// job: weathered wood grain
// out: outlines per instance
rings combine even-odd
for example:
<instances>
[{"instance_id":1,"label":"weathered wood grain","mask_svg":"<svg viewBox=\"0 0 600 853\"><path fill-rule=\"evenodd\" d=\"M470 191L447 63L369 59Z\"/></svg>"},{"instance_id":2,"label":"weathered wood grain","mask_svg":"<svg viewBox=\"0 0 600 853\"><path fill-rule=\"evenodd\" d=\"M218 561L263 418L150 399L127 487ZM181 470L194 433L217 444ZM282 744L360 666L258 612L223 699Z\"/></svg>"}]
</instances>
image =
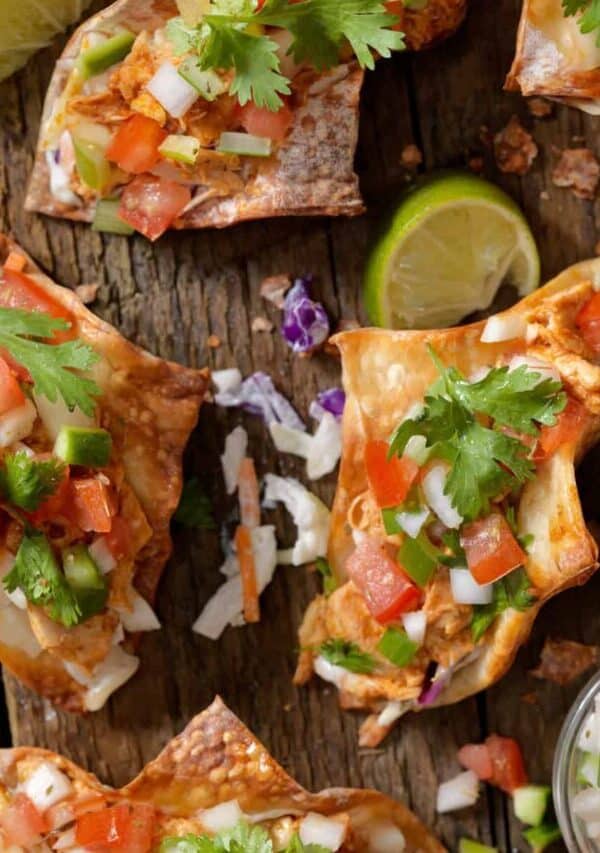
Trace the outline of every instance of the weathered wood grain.
<instances>
[{"instance_id":1,"label":"weathered wood grain","mask_svg":"<svg viewBox=\"0 0 600 853\"><path fill-rule=\"evenodd\" d=\"M381 209L406 185L408 174L399 161L403 146L414 141L424 149L424 170L465 165L474 154L484 156L485 172L520 201L537 234L546 275L592 253L597 240L597 208L552 185L553 146L564 149L580 137L595 148L594 120L557 106L551 119L533 120L521 98L500 91L510 61L519 7L517 0L473 3L467 23L454 39L425 54L382 63L368 79L363 93L361 131L357 163L370 213L352 222L300 219L253 223L219 232L173 234L153 246L142 239L100 236L83 227L24 214L22 205L45 88L60 44L38 55L19 75L0 86L0 228L8 230L59 280L69 286L95 281L101 285L95 309L143 347L193 365L238 366L244 373L265 368L304 416L315 391L339 381L339 364L326 354L303 360L291 355L277 333L251 333L251 320L259 314L278 324L278 313L259 298L259 283L266 274L312 272L317 275L317 290L335 321L364 319L360 298L361 273L369 238ZM318 583L302 569L280 569L262 600L261 624L229 632L216 644L192 635L190 624L219 582L219 535L174 530L175 549L160 590L158 613L165 628L143 640L141 672L112 699L106 710L84 719L57 712L5 674L14 742L42 745L64 752L111 783L124 783L218 691L299 781L315 789L330 784L371 785L406 800L454 850L462 834L497 843L501 850L526 849L504 799L487 793L473 810L441 818L434 814L435 784L457 772L456 746L496 729L522 741L533 779L549 780L553 748L565 711L579 685L563 689L528 677L546 633L599 642L600 632L595 605L600 579L549 604L510 674L489 693L447 709L408 718L379 750L356 750L357 718L339 712L334 692L317 682L299 691L292 686L297 624ZM219 518L227 518L234 506L224 494L217 462L225 433L241 420L249 431L259 471L301 475L301 465L273 453L258 420L219 410L206 404L187 454L186 471L197 473L212 498ZM533 132L541 150L532 172L522 179L500 175L481 137L481 126L497 131L515 111ZM291 542L294 533L281 510L273 513L282 542ZM315 489L327 501L333 495L333 476ZM585 489L590 514L597 514L592 486ZM223 345L211 351L206 342L213 333ZM525 694L533 695L534 705L522 701Z\"/></svg>"}]
</instances>

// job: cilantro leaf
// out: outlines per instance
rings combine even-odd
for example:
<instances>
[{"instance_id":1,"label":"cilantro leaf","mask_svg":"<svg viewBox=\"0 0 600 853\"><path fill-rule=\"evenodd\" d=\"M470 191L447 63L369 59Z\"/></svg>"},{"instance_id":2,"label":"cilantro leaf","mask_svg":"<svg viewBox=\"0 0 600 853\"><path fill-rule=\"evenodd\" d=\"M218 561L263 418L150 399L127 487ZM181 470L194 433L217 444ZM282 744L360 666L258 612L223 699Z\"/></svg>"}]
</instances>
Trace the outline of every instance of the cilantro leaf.
<instances>
[{"instance_id":1,"label":"cilantro leaf","mask_svg":"<svg viewBox=\"0 0 600 853\"><path fill-rule=\"evenodd\" d=\"M203 490L197 477L192 477L184 484L179 504L174 514L174 520L186 527L210 530L216 529L210 500Z\"/></svg>"},{"instance_id":2,"label":"cilantro leaf","mask_svg":"<svg viewBox=\"0 0 600 853\"><path fill-rule=\"evenodd\" d=\"M29 371L37 392L54 403L60 395L70 410L78 406L85 414L92 415L95 409L95 397L101 393L95 382L72 371L87 371L97 362L99 357L92 348L78 340L57 344L44 343L30 338L51 338L55 332L69 328L64 321L39 312L29 312L18 309L0 308L0 346L6 349L15 360Z\"/></svg>"},{"instance_id":3,"label":"cilantro leaf","mask_svg":"<svg viewBox=\"0 0 600 853\"><path fill-rule=\"evenodd\" d=\"M273 845L267 832L260 825L252 825L242 820L231 830L225 830L212 837L205 835L197 835L189 834L182 837L168 837L163 839L159 849L161 853L273 853Z\"/></svg>"},{"instance_id":4,"label":"cilantro leaf","mask_svg":"<svg viewBox=\"0 0 600 853\"><path fill-rule=\"evenodd\" d=\"M294 4L285 0L267 0L259 10L250 0L212 0L210 11L196 27L190 27L180 18L172 19L167 26L167 35L178 55L191 51L197 55L200 69L233 69L235 73L230 89L242 105L251 99L259 106L275 111L282 107L281 95L290 94L290 82L281 72L277 43L266 35L248 32L248 24L267 26L288 30L293 38L288 51L298 63L307 62L318 70L325 70L339 65L342 46L349 45L361 67L373 68L375 53L387 58L393 50L401 50L405 47L402 33L391 29L398 21L397 16L387 11L383 0L302 0Z\"/></svg>"},{"instance_id":5,"label":"cilantro leaf","mask_svg":"<svg viewBox=\"0 0 600 853\"><path fill-rule=\"evenodd\" d=\"M505 491L525 482L533 476L535 469L533 462L527 458L528 449L517 439L483 426L474 420L454 441L444 443L436 452L453 463L446 481L446 491L459 513L467 520L473 520L490 510L490 502Z\"/></svg>"},{"instance_id":6,"label":"cilantro leaf","mask_svg":"<svg viewBox=\"0 0 600 853\"><path fill-rule=\"evenodd\" d=\"M536 601L536 596L531 593L531 584L524 569L519 568L495 583L493 589L493 599L491 604L474 606L471 622L472 641L477 642L494 621L498 615L510 608L523 612L533 605Z\"/></svg>"},{"instance_id":7,"label":"cilantro leaf","mask_svg":"<svg viewBox=\"0 0 600 853\"><path fill-rule=\"evenodd\" d=\"M540 374L524 365L512 370L506 366L492 369L483 379L471 384L454 368L449 368L448 373L452 378L452 395L468 409L492 417L496 424L509 427L516 431L535 436L538 434L538 423L548 426L556 425L556 416L566 407L567 399L560 382L549 378L540 381Z\"/></svg>"},{"instance_id":8,"label":"cilantro leaf","mask_svg":"<svg viewBox=\"0 0 600 853\"><path fill-rule=\"evenodd\" d=\"M4 468L0 470L0 490L8 502L31 513L36 510L44 500L54 493L63 477L65 468L64 463L57 459L37 460L31 457L23 450L16 453L6 455L3 460Z\"/></svg>"},{"instance_id":9,"label":"cilantro leaf","mask_svg":"<svg viewBox=\"0 0 600 853\"><path fill-rule=\"evenodd\" d=\"M326 659L330 664L342 667L354 673L363 674L370 674L375 667L375 659L369 653L362 651L358 645L342 638L331 638L323 643L318 649L318 653Z\"/></svg>"},{"instance_id":10,"label":"cilantro leaf","mask_svg":"<svg viewBox=\"0 0 600 853\"><path fill-rule=\"evenodd\" d=\"M223 21L223 16L212 16L205 17L205 22L210 28L210 33L204 43L200 59L200 68L204 70L211 69L235 69L235 75L230 87L230 94L237 95L239 103L243 105L252 100L257 106L276 111L282 106L283 102L279 95L290 95L289 81L279 72L278 44L272 39L263 35L258 36L247 33L244 29Z\"/></svg>"},{"instance_id":11,"label":"cilantro leaf","mask_svg":"<svg viewBox=\"0 0 600 853\"><path fill-rule=\"evenodd\" d=\"M579 23L579 27L582 33L586 34L600 29L600 0L562 0L563 14L568 17L580 14ZM596 39L596 44L600 47L600 31Z\"/></svg>"},{"instance_id":12,"label":"cilantro leaf","mask_svg":"<svg viewBox=\"0 0 600 853\"><path fill-rule=\"evenodd\" d=\"M10 593L20 588L30 603L48 608L49 616L66 627L71 627L81 622L82 614L74 593L68 584L56 561L53 551L44 535L37 533L25 533L16 556L13 568L3 579L4 586Z\"/></svg>"},{"instance_id":13,"label":"cilantro leaf","mask_svg":"<svg viewBox=\"0 0 600 853\"><path fill-rule=\"evenodd\" d=\"M301 840L298 834L294 834L288 845L282 853L331 853L330 849L318 844L304 844Z\"/></svg>"},{"instance_id":14,"label":"cilantro leaf","mask_svg":"<svg viewBox=\"0 0 600 853\"><path fill-rule=\"evenodd\" d=\"M323 581L323 591L326 596L328 596L337 589L338 583L327 560L322 557L317 557L315 564L316 570L321 574Z\"/></svg>"},{"instance_id":15,"label":"cilantro leaf","mask_svg":"<svg viewBox=\"0 0 600 853\"><path fill-rule=\"evenodd\" d=\"M425 407L420 416L401 422L391 437L389 455L401 455L409 439L414 435L424 436L431 451L430 457L446 460L451 466L445 489L457 511L467 520L474 520L489 510L490 502L503 494L519 487L534 475L535 467L530 458L530 448L523 441L500 428L505 428L536 437L539 433L539 425L554 425L558 414L564 409L567 399L560 383L550 379L540 380L540 374L524 366L511 371L506 367L492 368L483 380L470 384L456 368L445 366L430 347L429 352L437 367L440 375L425 397Z\"/></svg>"}]
</instances>

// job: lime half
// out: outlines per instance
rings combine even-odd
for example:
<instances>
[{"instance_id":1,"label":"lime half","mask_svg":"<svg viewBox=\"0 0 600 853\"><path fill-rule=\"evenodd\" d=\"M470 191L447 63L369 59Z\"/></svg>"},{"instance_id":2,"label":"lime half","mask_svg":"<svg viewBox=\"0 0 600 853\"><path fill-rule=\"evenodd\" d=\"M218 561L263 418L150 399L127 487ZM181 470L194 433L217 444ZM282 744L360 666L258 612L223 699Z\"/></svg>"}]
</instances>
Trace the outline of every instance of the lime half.
<instances>
[{"instance_id":1,"label":"lime half","mask_svg":"<svg viewBox=\"0 0 600 853\"><path fill-rule=\"evenodd\" d=\"M4 79L21 67L34 52L47 45L56 34L63 31L71 24L79 19L86 7L90 5L91 0L16 0L0 0L0 13L2 22L0 26L0 80Z\"/></svg>"},{"instance_id":2,"label":"lime half","mask_svg":"<svg viewBox=\"0 0 600 853\"><path fill-rule=\"evenodd\" d=\"M376 325L391 328L441 328L455 324L472 312L486 309L492 302L501 284L512 284L521 296L538 287L540 274L539 258L534 240L527 222L515 202L496 186L469 174L450 174L433 179L410 192L400 204L371 253L366 267L364 297L370 320Z\"/></svg>"}]
</instances>

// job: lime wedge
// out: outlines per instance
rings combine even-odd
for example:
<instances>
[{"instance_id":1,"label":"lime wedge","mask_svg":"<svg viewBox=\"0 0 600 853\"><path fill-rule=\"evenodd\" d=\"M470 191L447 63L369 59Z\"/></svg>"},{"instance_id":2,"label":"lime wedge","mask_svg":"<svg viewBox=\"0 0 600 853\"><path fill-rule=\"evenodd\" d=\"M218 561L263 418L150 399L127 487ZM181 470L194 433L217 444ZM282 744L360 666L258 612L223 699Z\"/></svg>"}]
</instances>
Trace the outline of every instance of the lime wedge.
<instances>
[{"instance_id":1,"label":"lime wedge","mask_svg":"<svg viewBox=\"0 0 600 853\"><path fill-rule=\"evenodd\" d=\"M4 79L21 67L34 52L47 45L56 34L63 31L71 24L79 19L91 0L19 0L13 3L7 2L0 3L2 19L0 27L0 80Z\"/></svg>"},{"instance_id":2,"label":"lime wedge","mask_svg":"<svg viewBox=\"0 0 600 853\"><path fill-rule=\"evenodd\" d=\"M536 246L528 224L514 201L496 186L469 174L448 174L431 180L408 193L393 215L372 251L367 263L364 286L365 305L371 321L378 326L393 328L441 328L455 324L472 312L486 309L492 302L501 284L512 284L522 297L539 285L540 267Z\"/></svg>"}]
</instances>

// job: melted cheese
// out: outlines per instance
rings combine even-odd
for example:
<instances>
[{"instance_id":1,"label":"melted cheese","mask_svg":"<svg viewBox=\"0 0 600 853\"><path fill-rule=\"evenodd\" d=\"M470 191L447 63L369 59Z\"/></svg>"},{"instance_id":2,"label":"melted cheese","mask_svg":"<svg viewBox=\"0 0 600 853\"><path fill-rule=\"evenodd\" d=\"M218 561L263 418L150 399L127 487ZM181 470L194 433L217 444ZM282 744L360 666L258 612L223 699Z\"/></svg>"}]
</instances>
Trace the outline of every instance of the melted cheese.
<instances>
[{"instance_id":1,"label":"melted cheese","mask_svg":"<svg viewBox=\"0 0 600 853\"><path fill-rule=\"evenodd\" d=\"M560 0L531 0L529 10L529 16L531 23L553 42L568 64L578 71L588 71L600 66L600 49L596 44L597 32L583 34L579 28L579 16L564 17Z\"/></svg>"}]
</instances>

